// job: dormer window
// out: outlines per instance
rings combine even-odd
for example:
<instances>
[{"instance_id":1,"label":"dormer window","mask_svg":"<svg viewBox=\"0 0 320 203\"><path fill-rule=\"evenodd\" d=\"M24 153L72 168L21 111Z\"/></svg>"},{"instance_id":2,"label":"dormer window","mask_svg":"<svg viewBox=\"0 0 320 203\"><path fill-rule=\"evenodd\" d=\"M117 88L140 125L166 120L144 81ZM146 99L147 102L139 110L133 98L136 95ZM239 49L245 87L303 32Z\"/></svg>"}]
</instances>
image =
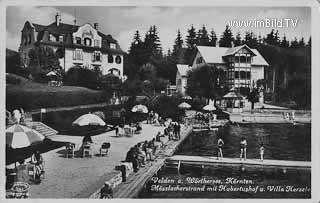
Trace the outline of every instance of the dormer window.
<instances>
[{"instance_id":1,"label":"dormer window","mask_svg":"<svg viewBox=\"0 0 320 203\"><path fill-rule=\"evenodd\" d=\"M85 38L84 41L85 46L91 46L92 44L92 40L89 38Z\"/></svg>"},{"instance_id":2,"label":"dormer window","mask_svg":"<svg viewBox=\"0 0 320 203\"><path fill-rule=\"evenodd\" d=\"M115 49L116 49L116 44L114 43L110 43L110 48Z\"/></svg>"},{"instance_id":3,"label":"dormer window","mask_svg":"<svg viewBox=\"0 0 320 203\"><path fill-rule=\"evenodd\" d=\"M82 45L81 44L81 38L80 37L76 37L76 44Z\"/></svg>"},{"instance_id":4,"label":"dormer window","mask_svg":"<svg viewBox=\"0 0 320 203\"><path fill-rule=\"evenodd\" d=\"M94 40L94 46L96 47L100 47L100 40Z\"/></svg>"}]
</instances>

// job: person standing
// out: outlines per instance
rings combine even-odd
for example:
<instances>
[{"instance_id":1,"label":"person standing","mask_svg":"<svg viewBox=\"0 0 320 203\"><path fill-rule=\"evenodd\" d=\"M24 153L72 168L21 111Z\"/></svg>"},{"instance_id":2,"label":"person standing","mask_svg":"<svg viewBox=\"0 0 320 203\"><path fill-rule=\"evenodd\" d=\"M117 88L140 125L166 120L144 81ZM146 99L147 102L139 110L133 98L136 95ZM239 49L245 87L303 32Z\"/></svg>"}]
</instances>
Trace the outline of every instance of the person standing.
<instances>
[{"instance_id":1,"label":"person standing","mask_svg":"<svg viewBox=\"0 0 320 203\"><path fill-rule=\"evenodd\" d=\"M224 144L224 142L220 136L217 143L218 145L218 150L217 159L219 159L219 155L222 159L223 157L223 155L222 148Z\"/></svg>"},{"instance_id":2,"label":"person standing","mask_svg":"<svg viewBox=\"0 0 320 203\"><path fill-rule=\"evenodd\" d=\"M246 159L246 152L247 142L245 138L246 137L242 137L240 143L240 159L241 161L243 157L244 159L245 161Z\"/></svg>"},{"instance_id":3,"label":"person standing","mask_svg":"<svg viewBox=\"0 0 320 203\"><path fill-rule=\"evenodd\" d=\"M120 126L116 125L115 130L116 137L120 136L119 135L119 127Z\"/></svg>"},{"instance_id":4,"label":"person standing","mask_svg":"<svg viewBox=\"0 0 320 203\"><path fill-rule=\"evenodd\" d=\"M41 181L40 177L44 172L44 165L43 167L44 162L43 158L39 150L36 150L32 156L31 157L31 163L34 164L36 170L35 171L35 179L36 183L40 183Z\"/></svg>"},{"instance_id":5,"label":"person standing","mask_svg":"<svg viewBox=\"0 0 320 203\"><path fill-rule=\"evenodd\" d=\"M260 146L259 152L260 150L260 160L263 161L264 155L264 147L262 143Z\"/></svg>"}]
</instances>

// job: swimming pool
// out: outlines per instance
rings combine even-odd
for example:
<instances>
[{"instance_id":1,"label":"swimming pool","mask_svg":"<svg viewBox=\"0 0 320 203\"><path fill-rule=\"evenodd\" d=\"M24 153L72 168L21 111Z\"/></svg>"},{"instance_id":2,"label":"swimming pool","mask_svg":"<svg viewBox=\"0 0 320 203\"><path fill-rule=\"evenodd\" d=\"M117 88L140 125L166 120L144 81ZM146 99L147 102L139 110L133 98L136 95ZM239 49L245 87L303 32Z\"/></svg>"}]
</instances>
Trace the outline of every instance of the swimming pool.
<instances>
[{"instance_id":1,"label":"swimming pool","mask_svg":"<svg viewBox=\"0 0 320 203\"><path fill-rule=\"evenodd\" d=\"M144 188L139 195L140 198L311 198L311 172L307 170L301 170L277 168L254 168L239 166L202 166L182 165L179 173L175 170L162 170L156 175L148 181ZM306 161L311 161L311 124L302 125L272 124L259 124L257 125L230 125L219 129L218 133L214 133L207 131L194 132L183 142L178 150L175 154L184 155L209 156L216 156L217 150L217 137L221 136L225 144L223 149L225 157L239 158L239 143L241 138L245 136L248 142L248 147L247 158L259 158L259 147L262 142L265 147L265 159L293 160Z\"/></svg>"}]
</instances>

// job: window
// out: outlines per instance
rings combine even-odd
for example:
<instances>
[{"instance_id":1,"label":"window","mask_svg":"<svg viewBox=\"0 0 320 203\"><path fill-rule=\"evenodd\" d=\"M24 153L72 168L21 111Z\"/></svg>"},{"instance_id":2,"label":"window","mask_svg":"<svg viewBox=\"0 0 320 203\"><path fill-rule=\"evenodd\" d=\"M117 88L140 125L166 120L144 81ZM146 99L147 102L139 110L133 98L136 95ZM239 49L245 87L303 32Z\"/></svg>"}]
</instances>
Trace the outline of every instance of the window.
<instances>
[{"instance_id":1,"label":"window","mask_svg":"<svg viewBox=\"0 0 320 203\"><path fill-rule=\"evenodd\" d=\"M93 53L93 61L101 61L101 53L96 51Z\"/></svg>"},{"instance_id":2,"label":"window","mask_svg":"<svg viewBox=\"0 0 320 203\"><path fill-rule=\"evenodd\" d=\"M76 44L82 45L81 44L81 38L80 37L76 37Z\"/></svg>"},{"instance_id":3,"label":"window","mask_svg":"<svg viewBox=\"0 0 320 203\"><path fill-rule=\"evenodd\" d=\"M23 44L26 45L27 45L27 37L25 35L23 38Z\"/></svg>"},{"instance_id":4,"label":"window","mask_svg":"<svg viewBox=\"0 0 320 203\"><path fill-rule=\"evenodd\" d=\"M59 35L59 42L63 42L64 40L64 39L63 35Z\"/></svg>"},{"instance_id":5,"label":"window","mask_svg":"<svg viewBox=\"0 0 320 203\"><path fill-rule=\"evenodd\" d=\"M91 46L92 44L92 40L89 38L85 38L84 41L85 46Z\"/></svg>"},{"instance_id":6,"label":"window","mask_svg":"<svg viewBox=\"0 0 320 203\"><path fill-rule=\"evenodd\" d=\"M121 56L116 56L115 61L117 64L121 64Z\"/></svg>"},{"instance_id":7,"label":"window","mask_svg":"<svg viewBox=\"0 0 320 203\"><path fill-rule=\"evenodd\" d=\"M114 61L113 57L110 53L108 56L108 63L113 63Z\"/></svg>"},{"instance_id":8,"label":"window","mask_svg":"<svg viewBox=\"0 0 320 203\"><path fill-rule=\"evenodd\" d=\"M110 48L115 49L116 49L116 44L114 43L110 43Z\"/></svg>"},{"instance_id":9,"label":"window","mask_svg":"<svg viewBox=\"0 0 320 203\"><path fill-rule=\"evenodd\" d=\"M75 51L74 49L73 55L73 59L76 60L83 60L83 53L81 49L76 49Z\"/></svg>"},{"instance_id":10,"label":"window","mask_svg":"<svg viewBox=\"0 0 320 203\"><path fill-rule=\"evenodd\" d=\"M100 40L94 40L94 46L96 47L100 47Z\"/></svg>"},{"instance_id":11,"label":"window","mask_svg":"<svg viewBox=\"0 0 320 203\"><path fill-rule=\"evenodd\" d=\"M200 58L197 58L196 63L197 64L201 64L203 61L202 57L198 57Z\"/></svg>"},{"instance_id":12,"label":"window","mask_svg":"<svg viewBox=\"0 0 320 203\"><path fill-rule=\"evenodd\" d=\"M28 44L31 44L31 34L29 34L28 39Z\"/></svg>"}]
</instances>

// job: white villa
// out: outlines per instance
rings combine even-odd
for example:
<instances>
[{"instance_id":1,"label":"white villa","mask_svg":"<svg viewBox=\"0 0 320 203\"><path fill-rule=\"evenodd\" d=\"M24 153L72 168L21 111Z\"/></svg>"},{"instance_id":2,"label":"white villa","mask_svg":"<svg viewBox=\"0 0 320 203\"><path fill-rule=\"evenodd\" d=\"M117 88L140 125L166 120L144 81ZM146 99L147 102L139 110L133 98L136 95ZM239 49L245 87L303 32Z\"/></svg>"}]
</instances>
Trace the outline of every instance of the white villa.
<instances>
[{"instance_id":1,"label":"white villa","mask_svg":"<svg viewBox=\"0 0 320 203\"><path fill-rule=\"evenodd\" d=\"M192 62L192 66L177 64L177 68L176 81L177 91L183 95L186 95L187 79L187 74L189 70L200 67L205 65L212 66L223 69L225 71L227 78L227 84L229 89L233 88L245 87L249 87L254 84L257 80L265 78L265 70L269 65L260 53L256 49L252 49L246 45L243 45L229 48L225 47L196 46L196 52L193 58Z\"/></svg>"},{"instance_id":2,"label":"white villa","mask_svg":"<svg viewBox=\"0 0 320 203\"><path fill-rule=\"evenodd\" d=\"M55 22L48 25L41 25L29 22L30 21L25 22L24 26L21 32L21 41L19 51L21 58L21 65L27 68L29 64L29 51L33 48L37 46L51 47L55 52L59 49L62 50L63 56L59 59L60 65L66 73L71 67L78 66L90 69L100 70L104 76L105 75L110 73L122 78L123 76L123 57L125 52L122 51L117 41L110 35L106 35L99 31L98 27L98 23L94 23L94 26L88 23L80 26L62 23L58 13L55 17Z\"/></svg>"}]
</instances>

